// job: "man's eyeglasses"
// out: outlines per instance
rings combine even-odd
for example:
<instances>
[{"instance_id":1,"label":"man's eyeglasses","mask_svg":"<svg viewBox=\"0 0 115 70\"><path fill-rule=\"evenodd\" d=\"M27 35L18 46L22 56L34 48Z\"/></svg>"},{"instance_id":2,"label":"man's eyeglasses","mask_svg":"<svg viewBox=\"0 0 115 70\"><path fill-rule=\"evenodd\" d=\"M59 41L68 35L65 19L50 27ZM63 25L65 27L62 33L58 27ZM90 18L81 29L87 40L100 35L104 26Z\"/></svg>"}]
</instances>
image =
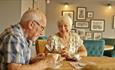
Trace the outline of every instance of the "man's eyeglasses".
<instances>
[{"instance_id":1,"label":"man's eyeglasses","mask_svg":"<svg viewBox=\"0 0 115 70\"><path fill-rule=\"evenodd\" d=\"M45 28L45 27L41 25L36 21L34 20L35 23L40 27L41 27L42 32Z\"/></svg>"}]
</instances>

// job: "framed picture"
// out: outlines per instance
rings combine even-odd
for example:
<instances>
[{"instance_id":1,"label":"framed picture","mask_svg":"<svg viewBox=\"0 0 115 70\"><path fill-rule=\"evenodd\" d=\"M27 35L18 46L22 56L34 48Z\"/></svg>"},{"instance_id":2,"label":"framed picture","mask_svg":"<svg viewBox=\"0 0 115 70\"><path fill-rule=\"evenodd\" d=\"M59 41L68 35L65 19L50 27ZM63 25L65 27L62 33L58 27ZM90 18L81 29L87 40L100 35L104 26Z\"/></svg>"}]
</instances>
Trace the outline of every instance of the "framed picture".
<instances>
[{"instance_id":1,"label":"framed picture","mask_svg":"<svg viewBox=\"0 0 115 70\"><path fill-rule=\"evenodd\" d=\"M86 21L75 21L75 26L79 28L79 27L82 28L80 27L87 28L89 27L89 23Z\"/></svg>"},{"instance_id":2,"label":"framed picture","mask_svg":"<svg viewBox=\"0 0 115 70\"><path fill-rule=\"evenodd\" d=\"M85 39L85 29L77 29L76 31L80 37L81 39Z\"/></svg>"},{"instance_id":3,"label":"framed picture","mask_svg":"<svg viewBox=\"0 0 115 70\"><path fill-rule=\"evenodd\" d=\"M98 40L102 38L102 33L98 32L94 32L94 40Z\"/></svg>"},{"instance_id":4,"label":"framed picture","mask_svg":"<svg viewBox=\"0 0 115 70\"><path fill-rule=\"evenodd\" d=\"M115 14L113 17L113 25L112 25L114 29L115 27Z\"/></svg>"},{"instance_id":5,"label":"framed picture","mask_svg":"<svg viewBox=\"0 0 115 70\"><path fill-rule=\"evenodd\" d=\"M84 39L88 40L90 40L94 37L92 37L92 32L86 32L85 34L86 38Z\"/></svg>"},{"instance_id":6,"label":"framed picture","mask_svg":"<svg viewBox=\"0 0 115 70\"><path fill-rule=\"evenodd\" d=\"M91 22L91 31L104 31L105 27L105 21L102 19L92 19Z\"/></svg>"},{"instance_id":7,"label":"framed picture","mask_svg":"<svg viewBox=\"0 0 115 70\"><path fill-rule=\"evenodd\" d=\"M65 15L69 16L72 20L73 23L74 19L74 11L72 10L62 10L62 16Z\"/></svg>"},{"instance_id":8,"label":"framed picture","mask_svg":"<svg viewBox=\"0 0 115 70\"><path fill-rule=\"evenodd\" d=\"M76 31L76 29L71 29L71 32L75 33Z\"/></svg>"},{"instance_id":9,"label":"framed picture","mask_svg":"<svg viewBox=\"0 0 115 70\"><path fill-rule=\"evenodd\" d=\"M75 29L75 24L73 23L72 25L72 29Z\"/></svg>"},{"instance_id":10,"label":"framed picture","mask_svg":"<svg viewBox=\"0 0 115 70\"><path fill-rule=\"evenodd\" d=\"M78 20L82 20L86 19L86 7L77 7L77 18Z\"/></svg>"},{"instance_id":11,"label":"framed picture","mask_svg":"<svg viewBox=\"0 0 115 70\"><path fill-rule=\"evenodd\" d=\"M94 16L94 12L92 11L87 11L87 18L93 18Z\"/></svg>"}]
</instances>

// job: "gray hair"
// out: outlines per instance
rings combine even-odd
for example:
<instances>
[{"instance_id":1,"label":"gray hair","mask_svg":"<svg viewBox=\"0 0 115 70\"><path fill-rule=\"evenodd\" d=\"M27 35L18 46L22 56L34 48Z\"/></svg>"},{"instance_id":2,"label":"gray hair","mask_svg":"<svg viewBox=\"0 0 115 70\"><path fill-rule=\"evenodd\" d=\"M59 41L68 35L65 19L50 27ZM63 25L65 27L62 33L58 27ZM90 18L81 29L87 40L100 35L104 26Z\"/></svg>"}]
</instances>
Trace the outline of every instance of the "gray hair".
<instances>
[{"instance_id":1,"label":"gray hair","mask_svg":"<svg viewBox=\"0 0 115 70\"><path fill-rule=\"evenodd\" d=\"M58 25L63 22L65 22L62 24L66 24L69 25L70 29L72 28L72 19L68 16L61 16L58 20Z\"/></svg>"},{"instance_id":2,"label":"gray hair","mask_svg":"<svg viewBox=\"0 0 115 70\"><path fill-rule=\"evenodd\" d=\"M30 9L26 11L21 18L21 22L23 22L31 20L39 21L43 19L45 17L44 13L41 13L43 12L38 9Z\"/></svg>"}]
</instances>

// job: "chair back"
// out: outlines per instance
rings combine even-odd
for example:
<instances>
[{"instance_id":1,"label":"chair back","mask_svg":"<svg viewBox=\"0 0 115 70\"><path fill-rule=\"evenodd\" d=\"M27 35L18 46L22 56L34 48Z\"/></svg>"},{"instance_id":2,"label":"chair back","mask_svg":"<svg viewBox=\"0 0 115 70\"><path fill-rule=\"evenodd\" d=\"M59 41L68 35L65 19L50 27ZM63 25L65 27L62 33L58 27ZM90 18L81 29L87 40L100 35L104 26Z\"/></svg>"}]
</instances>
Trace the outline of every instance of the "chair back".
<instances>
[{"instance_id":1,"label":"chair back","mask_svg":"<svg viewBox=\"0 0 115 70\"><path fill-rule=\"evenodd\" d=\"M105 43L105 41L103 40L84 40L84 46L86 47L88 54L88 56L103 56L104 49Z\"/></svg>"},{"instance_id":2,"label":"chair back","mask_svg":"<svg viewBox=\"0 0 115 70\"><path fill-rule=\"evenodd\" d=\"M105 39L105 45L115 45L115 38L103 38L104 41Z\"/></svg>"},{"instance_id":3,"label":"chair back","mask_svg":"<svg viewBox=\"0 0 115 70\"><path fill-rule=\"evenodd\" d=\"M44 53L45 51L45 46L47 43L47 41L48 37L46 36L43 36L39 37L36 41L36 51L37 55L39 53Z\"/></svg>"},{"instance_id":4,"label":"chair back","mask_svg":"<svg viewBox=\"0 0 115 70\"><path fill-rule=\"evenodd\" d=\"M104 52L105 56L106 56L106 55L111 57L115 57L115 42L115 38L103 38L104 41L105 39L105 44L108 45L112 45L114 48L113 50L106 51Z\"/></svg>"}]
</instances>

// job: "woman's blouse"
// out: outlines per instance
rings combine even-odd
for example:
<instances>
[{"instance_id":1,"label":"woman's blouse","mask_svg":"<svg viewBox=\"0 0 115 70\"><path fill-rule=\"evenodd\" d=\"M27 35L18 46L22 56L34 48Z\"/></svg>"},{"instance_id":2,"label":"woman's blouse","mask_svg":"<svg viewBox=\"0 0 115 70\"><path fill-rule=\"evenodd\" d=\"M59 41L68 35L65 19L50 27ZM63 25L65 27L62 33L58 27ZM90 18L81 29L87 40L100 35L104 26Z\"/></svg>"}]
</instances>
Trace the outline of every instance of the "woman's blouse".
<instances>
[{"instance_id":1,"label":"woman's blouse","mask_svg":"<svg viewBox=\"0 0 115 70\"><path fill-rule=\"evenodd\" d=\"M60 39L60 37L56 34L52 36L51 35L48 41L49 43L50 44L46 45L46 47L50 52L61 53L61 50L64 48L66 48L66 50L69 54L73 54L77 53L78 49L83 43L83 42L80 38L77 33L70 33L70 36L67 47L65 47L65 46Z\"/></svg>"}]
</instances>

